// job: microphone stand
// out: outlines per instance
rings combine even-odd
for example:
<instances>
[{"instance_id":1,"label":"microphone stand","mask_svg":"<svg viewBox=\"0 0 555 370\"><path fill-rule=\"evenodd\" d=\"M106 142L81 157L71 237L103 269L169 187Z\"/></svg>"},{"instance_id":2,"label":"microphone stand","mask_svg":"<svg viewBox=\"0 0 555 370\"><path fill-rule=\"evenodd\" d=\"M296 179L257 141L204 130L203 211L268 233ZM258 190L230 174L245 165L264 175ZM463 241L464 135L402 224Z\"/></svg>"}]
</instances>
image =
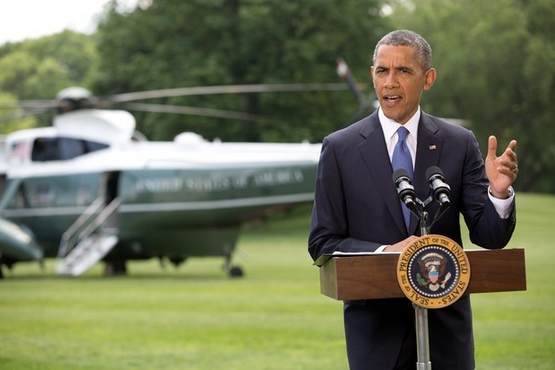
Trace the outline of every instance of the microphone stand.
<instances>
[{"instance_id":1,"label":"microphone stand","mask_svg":"<svg viewBox=\"0 0 555 370\"><path fill-rule=\"evenodd\" d=\"M430 370L432 369L430 357L429 334L428 319L428 310L413 303L413 307L415 311L415 321L417 345L417 356L418 360L416 368L418 370ZM421 207L421 212L416 212L412 211L412 213L416 215L420 221L420 226L421 236L429 235L430 233L431 225L429 221L429 214L426 209L426 206L434 200L430 195L424 202L417 198L415 200ZM446 209L442 205L440 208L441 212L436 213L432 225L441 215Z\"/></svg>"}]
</instances>

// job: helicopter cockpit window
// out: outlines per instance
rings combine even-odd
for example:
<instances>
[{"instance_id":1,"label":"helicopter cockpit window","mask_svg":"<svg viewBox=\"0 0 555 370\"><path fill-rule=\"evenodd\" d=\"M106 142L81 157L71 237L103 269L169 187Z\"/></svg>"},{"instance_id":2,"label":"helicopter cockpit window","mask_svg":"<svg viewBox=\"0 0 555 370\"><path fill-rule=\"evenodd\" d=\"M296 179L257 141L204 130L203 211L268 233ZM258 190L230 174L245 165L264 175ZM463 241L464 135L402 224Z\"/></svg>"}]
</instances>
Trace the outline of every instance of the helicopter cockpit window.
<instances>
[{"instance_id":1,"label":"helicopter cockpit window","mask_svg":"<svg viewBox=\"0 0 555 370\"><path fill-rule=\"evenodd\" d=\"M87 154L88 153L93 152L99 150L108 148L109 145L102 143L95 142L91 141L88 141L84 140L83 143L85 146Z\"/></svg>"},{"instance_id":2,"label":"helicopter cockpit window","mask_svg":"<svg viewBox=\"0 0 555 370\"><path fill-rule=\"evenodd\" d=\"M34 141L31 157L31 161L51 161L59 159L59 154L57 142L57 138L39 138Z\"/></svg>"},{"instance_id":3,"label":"helicopter cockpit window","mask_svg":"<svg viewBox=\"0 0 555 370\"><path fill-rule=\"evenodd\" d=\"M31 161L42 162L48 161L67 160L72 159L81 155L107 148L107 144L71 138L48 138L45 137L41 138L37 138L34 142L31 157Z\"/></svg>"}]
</instances>

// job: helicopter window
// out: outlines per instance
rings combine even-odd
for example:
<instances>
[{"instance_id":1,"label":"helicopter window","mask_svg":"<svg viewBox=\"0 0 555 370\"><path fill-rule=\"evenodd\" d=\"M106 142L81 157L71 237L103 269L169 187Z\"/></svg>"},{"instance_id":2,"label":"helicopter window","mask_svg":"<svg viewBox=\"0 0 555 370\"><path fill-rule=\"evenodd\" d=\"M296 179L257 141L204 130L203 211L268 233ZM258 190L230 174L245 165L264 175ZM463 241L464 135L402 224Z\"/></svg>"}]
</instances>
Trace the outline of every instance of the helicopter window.
<instances>
[{"instance_id":1,"label":"helicopter window","mask_svg":"<svg viewBox=\"0 0 555 370\"><path fill-rule=\"evenodd\" d=\"M46 161L67 160L72 159L81 155L107 148L107 144L71 138L39 138L34 141L33 150L31 156L32 161L42 162Z\"/></svg>"},{"instance_id":2,"label":"helicopter window","mask_svg":"<svg viewBox=\"0 0 555 370\"><path fill-rule=\"evenodd\" d=\"M90 141L83 141L84 144L86 148L86 152L88 153L103 149L105 149L109 147L109 145L101 143Z\"/></svg>"},{"instance_id":3,"label":"helicopter window","mask_svg":"<svg viewBox=\"0 0 555 370\"><path fill-rule=\"evenodd\" d=\"M59 152L57 142L57 138L39 138L35 140L31 156L31 161L42 161L40 162L48 161L59 160Z\"/></svg>"},{"instance_id":4,"label":"helicopter window","mask_svg":"<svg viewBox=\"0 0 555 370\"><path fill-rule=\"evenodd\" d=\"M78 156L86 153L84 145L82 140L78 140L65 138L59 138L58 143L59 144L60 158L62 160L66 160L74 158Z\"/></svg>"}]
</instances>

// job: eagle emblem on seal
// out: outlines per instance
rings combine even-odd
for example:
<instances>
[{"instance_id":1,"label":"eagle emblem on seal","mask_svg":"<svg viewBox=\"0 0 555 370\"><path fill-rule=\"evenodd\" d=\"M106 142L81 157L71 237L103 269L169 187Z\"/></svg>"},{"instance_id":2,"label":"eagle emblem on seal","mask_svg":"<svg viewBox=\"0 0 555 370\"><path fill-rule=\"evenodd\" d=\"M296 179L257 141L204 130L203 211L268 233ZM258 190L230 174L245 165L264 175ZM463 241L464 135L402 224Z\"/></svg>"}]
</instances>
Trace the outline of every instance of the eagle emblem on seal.
<instances>
[{"instance_id":1,"label":"eagle emblem on seal","mask_svg":"<svg viewBox=\"0 0 555 370\"><path fill-rule=\"evenodd\" d=\"M449 272L445 275L447 262L441 254L434 252L430 252L422 256L418 262L420 269L420 273L417 274L417 280L419 285L425 287L434 292L439 290L440 288L445 289L445 286L451 277L451 273Z\"/></svg>"}]
</instances>

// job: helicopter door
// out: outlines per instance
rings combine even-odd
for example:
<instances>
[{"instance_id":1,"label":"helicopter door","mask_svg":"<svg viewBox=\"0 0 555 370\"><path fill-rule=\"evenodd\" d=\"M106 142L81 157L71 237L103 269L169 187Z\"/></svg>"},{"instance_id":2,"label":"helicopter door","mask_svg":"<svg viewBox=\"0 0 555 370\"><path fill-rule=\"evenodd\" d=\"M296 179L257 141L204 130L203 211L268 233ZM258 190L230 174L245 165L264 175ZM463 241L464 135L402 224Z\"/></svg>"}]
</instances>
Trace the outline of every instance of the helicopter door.
<instances>
[{"instance_id":1,"label":"helicopter door","mask_svg":"<svg viewBox=\"0 0 555 370\"><path fill-rule=\"evenodd\" d=\"M59 259L57 270L57 274L77 276L102 259L115 247L119 240L118 235L117 207L119 207L118 188L120 172L104 172L101 181L101 191L97 200L90 205L91 211L87 210L63 235L58 255ZM123 261L117 261L121 264L125 267Z\"/></svg>"},{"instance_id":2,"label":"helicopter door","mask_svg":"<svg viewBox=\"0 0 555 370\"><path fill-rule=\"evenodd\" d=\"M104 178L103 180L104 184L103 188L104 192L104 201L105 205L110 204L113 200L117 198L118 194L118 190L119 182L120 172L108 172L104 174Z\"/></svg>"},{"instance_id":3,"label":"helicopter door","mask_svg":"<svg viewBox=\"0 0 555 370\"><path fill-rule=\"evenodd\" d=\"M1 174L0 177L0 194L3 194L4 192L5 187L6 183L6 176L5 174Z\"/></svg>"},{"instance_id":4,"label":"helicopter door","mask_svg":"<svg viewBox=\"0 0 555 370\"><path fill-rule=\"evenodd\" d=\"M113 172L108 172L104 173L103 184L103 194L104 206L107 207L116 202L118 197L118 192L120 173L118 170ZM116 228L117 224L116 215L112 213L104 222L104 227L109 228Z\"/></svg>"}]
</instances>

